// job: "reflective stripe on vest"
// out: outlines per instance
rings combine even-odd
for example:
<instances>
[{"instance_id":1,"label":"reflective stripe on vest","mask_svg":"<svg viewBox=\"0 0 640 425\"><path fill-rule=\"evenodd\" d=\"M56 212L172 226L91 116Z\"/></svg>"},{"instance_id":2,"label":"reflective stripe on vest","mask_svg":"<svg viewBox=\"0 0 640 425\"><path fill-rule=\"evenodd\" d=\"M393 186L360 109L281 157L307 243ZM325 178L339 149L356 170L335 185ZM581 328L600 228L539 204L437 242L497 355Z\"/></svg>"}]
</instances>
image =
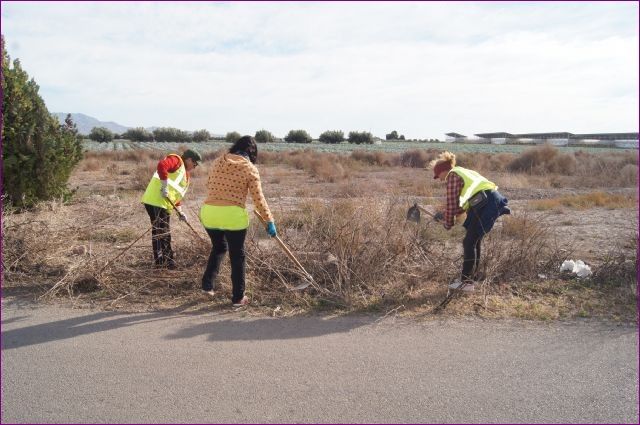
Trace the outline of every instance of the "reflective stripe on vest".
<instances>
[{"instance_id":1,"label":"reflective stripe on vest","mask_svg":"<svg viewBox=\"0 0 640 425\"><path fill-rule=\"evenodd\" d=\"M459 200L459 206L466 211L469 207L468 202L471 197L480 191L497 189L496 185L475 171L460 167L455 167L450 170L450 173L454 172L462 178L464 183Z\"/></svg>"},{"instance_id":2,"label":"reflective stripe on vest","mask_svg":"<svg viewBox=\"0 0 640 425\"><path fill-rule=\"evenodd\" d=\"M182 198L187 193L188 183L184 186L181 185L186 176L186 169L183 164L177 171L177 175L174 180L171 177L171 173L168 174L167 182L168 186L170 186L177 191ZM160 178L156 170L152 178L160 179Z\"/></svg>"},{"instance_id":3,"label":"reflective stripe on vest","mask_svg":"<svg viewBox=\"0 0 640 425\"><path fill-rule=\"evenodd\" d=\"M184 163L179 155L173 154L168 155L177 156L180 160L180 167L174 172L168 173L167 182L169 198L174 204L183 198L187 191L189 184ZM170 203L161 196L161 181L156 170L150 181L141 199L141 202L147 204L160 207L169 210L173 209Z\"/></svg>"}]
</instances>

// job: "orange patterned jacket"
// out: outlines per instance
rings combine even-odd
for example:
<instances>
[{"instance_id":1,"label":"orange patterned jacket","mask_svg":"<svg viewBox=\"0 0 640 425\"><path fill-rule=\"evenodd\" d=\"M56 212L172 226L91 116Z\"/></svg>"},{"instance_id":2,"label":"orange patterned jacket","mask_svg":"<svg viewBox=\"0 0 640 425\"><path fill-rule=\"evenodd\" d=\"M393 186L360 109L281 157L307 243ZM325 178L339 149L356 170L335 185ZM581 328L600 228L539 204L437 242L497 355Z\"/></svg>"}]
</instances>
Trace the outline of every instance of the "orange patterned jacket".
<instances>
[{"instance_id":1,"label":"orange patterned jacket","mask_svg":"<svg viewBox=\"0 0 640 425\"><path fill-rule=\"evenodd\" d=\"M210 168L207 184L208 194L205 204L220 206L237 206L245 208L247 194L250 193L256 210L261 214L266 221L275 221L264 197L258 170L248 159L240 155L227 153L215 159Z\"/></svg>"}]
</instances>

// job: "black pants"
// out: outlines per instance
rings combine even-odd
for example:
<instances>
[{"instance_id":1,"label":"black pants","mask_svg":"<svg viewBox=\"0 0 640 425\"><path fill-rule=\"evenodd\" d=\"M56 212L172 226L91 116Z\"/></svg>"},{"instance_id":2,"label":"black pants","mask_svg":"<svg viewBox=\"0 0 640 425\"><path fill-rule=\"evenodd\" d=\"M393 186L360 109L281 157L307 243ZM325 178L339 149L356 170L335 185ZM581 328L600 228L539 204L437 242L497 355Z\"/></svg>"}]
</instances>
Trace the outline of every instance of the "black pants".
<instances>
[{"instance_id":1,"label":"black pants","mask_svg":"<svg viewBox=\"0 0 640 425\"><path fill-rule=\"evenodd\" d=\"M175 266L173 252L171 246L170 221L170 215L166 209L148 204L144 204L146 210L150 218L152 226L152 245L154 260L156 265L162 265Z\"/></svg>"},{"instance_id":2,"label":"black pants","mask_svg":"<svg viewBox=\"0 0 640 425\"><path fill-rule=\"evenodd\" d=\"M463 240L463 250L464 254L462 272L462 280L474 280L480 260L481 250L481 243L484 233L477 217L474 217L472 223L467 228L466 234Z\"/></svg>"},{"instance_id":3,"label":"black pants","mask_svg":"<svg viewBox=\"0 0 640 425\"><path fill-rule=\"evenodd\" d=\"M232 302L238 302L243 298L245 287L245 256L244 243L247 231L246 229L235 231L206 229L212 243L212 247L205 272L202 279L202 289L208 291L213 289L214 281L219 273L220 265L226 252L229 251L231 266L231 277L233 289Z\"/></svg>"}]
</instances>

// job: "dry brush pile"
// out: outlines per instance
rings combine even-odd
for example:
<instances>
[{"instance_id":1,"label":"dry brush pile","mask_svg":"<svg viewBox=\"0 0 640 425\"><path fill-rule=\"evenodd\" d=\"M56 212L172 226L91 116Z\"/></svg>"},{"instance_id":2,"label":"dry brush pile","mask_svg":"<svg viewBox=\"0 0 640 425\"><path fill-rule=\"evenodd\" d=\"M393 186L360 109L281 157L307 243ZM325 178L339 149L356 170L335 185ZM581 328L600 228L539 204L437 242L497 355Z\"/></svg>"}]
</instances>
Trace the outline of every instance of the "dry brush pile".
<instances>
[{"instance_id":1,"label":"dry brush pile","mask_svg":"<svg viewBox=\"0 0 640 425\"><path fill-rule=\"evenodd\" d=\"M210 308L211 300L203 300L198 291L211 244L196 220L199 239L174 218L172 235L179 268L176 272L152 268L148 219L138 200L157 161L158 153L146 151L119 151L88 155L80 167L83 172L119 176L130 185L122 193L106 192L93 193L68 205L57 202L43 203L33 210L20 213L5 209L2 216L3 244L3 291L22 292L44 298L69 297L74 300L116 307L161 308L192 303ZM440 225L426 221L418 224L405 222L406 209L413 202L386 192L375 198L349 197L307 201L277 213L278 232L315 279L314 285L301 292L289 290L301 282L300 274L274 241L269 239L257 223L252 223L247 240L247 290L256 305L268 308L285 304L292 311L306 311L323 308L354 310L403 307L407 308L434 305L445 295L447 283L460 273L463 230L459 225L447 233ZM529 214L520 213L502 218L483 242L482 273L484 277L481 286L483 294L498 294L539 280L559 278L558 265L571 256L572 248L559 242L553 228L544 213ZM285 164L308 173L310 177L329 183L336 182L370 167L424 167L439 152L417 150L396 154L357 151L349 155L326 154L309 151L261 153L260 165ZM554 173L539 162L543 157L551 164L572 161L562 157L554 163L559 151L543 147L520 156L509 154L462 154L458 156L461 165L477 169L504 172L520 163L530 164L521 173ZM636 257L606 253L589 284L601 287L634 287L637 269ZM590 170L595 180L606 175L611 166L621 170L637 166L637 160L627 153L598 156L575 153L576 167L571 173L591 184L586 175ZM230 293L229 269L226 261L219 277L220 296L213 303L228 304ZM628 185L635 177L623 173L609 176L610 184ZM207 173L198 169L200 180ZM223 152L210 153L209 160ZM201 187L193 191L192 195L203 192Z\"/></svg>"},{"instance_id":2,"label":"dry brush pile","mask_svg":"<svg viewBox=\"0 0 640 425\"><path fill-rule=\"evenodd\" d=\"M247 238L247 290L257 306L272 308L280 304L304 311L328 308L351 310L432 305L444 296L446 285L459 271L461 256L459 239L462 229L451 240L440 225L424 221L418 224L405 221L406 200L392 199L376 206L352 200L341 200L329 203L307 203L281 217L279 221L280 235L314 278L314 285L301 292L289 290L301 282L301 274L279 248L254 221ZM94 206L95 196L90 203L79 203L67 206L53 202L43 204L35 211L18 214L6 210L3 216L3 279L5 291L20 291L44 298L64 296L79 301L117 307L161 308L199 301L200 280L211 244L195 236L174 219L172 232L179 270L174 271L153 269L147 219L144 214L131 215L124 206L105 209ZM485 283L487 290L496 284L534 279L538 273L547 272L565 259L567 253L555 246L545 226L534 220L514 224L506 222L491 233L485 244ZM217 302L227 304L230 293L229 269L226 261L218 281L221 294ZM201 238L206 239L205 233L198 228Z\"/></svg>"}]
</instances>

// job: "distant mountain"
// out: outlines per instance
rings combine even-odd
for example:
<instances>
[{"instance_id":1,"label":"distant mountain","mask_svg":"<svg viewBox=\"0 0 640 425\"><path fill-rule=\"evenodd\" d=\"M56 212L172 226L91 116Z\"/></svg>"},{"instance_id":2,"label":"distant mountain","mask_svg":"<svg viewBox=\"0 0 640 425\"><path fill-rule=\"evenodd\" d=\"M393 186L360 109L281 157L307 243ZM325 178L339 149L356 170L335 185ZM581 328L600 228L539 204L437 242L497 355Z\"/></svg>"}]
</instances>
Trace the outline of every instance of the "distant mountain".
<instances>
[{"instance_id":1,"label":"distant mountain","mask_svg":"<svg viewBox=\"0 0 640 425\"><path fill-rule=\"evenodd\" d=\"M88 135L94 127L104 127L115 133L121 134L130 128L114 122L104 122L90 116L80 113L71 113L71 116L77 127L80 134ZM67 112L56 112L52 113L57 117L60 123L63 123L67 115Z\"/></svg>"},{"instance_id":2,"label":"distant mountain","mask_svg":"<svg viewBox=\"0 0 640 425\"><path fill-rule=\"evenodd\" d=\"M80 113L71 113L72 120L76 123L79 133L85 135L89 135L91 131L94 127L105 127L114 133L121 134L134 127L127 127L111 121L107 122L101 121L93 117ZM68 113L64 112L54 112L53 115L56 116L60 123L62 124ZM152 126L144 128L148 131L152 132L161 126ZM212 137L223 137L225 136L211 133Z\"/></svg>"}]
</instances>

